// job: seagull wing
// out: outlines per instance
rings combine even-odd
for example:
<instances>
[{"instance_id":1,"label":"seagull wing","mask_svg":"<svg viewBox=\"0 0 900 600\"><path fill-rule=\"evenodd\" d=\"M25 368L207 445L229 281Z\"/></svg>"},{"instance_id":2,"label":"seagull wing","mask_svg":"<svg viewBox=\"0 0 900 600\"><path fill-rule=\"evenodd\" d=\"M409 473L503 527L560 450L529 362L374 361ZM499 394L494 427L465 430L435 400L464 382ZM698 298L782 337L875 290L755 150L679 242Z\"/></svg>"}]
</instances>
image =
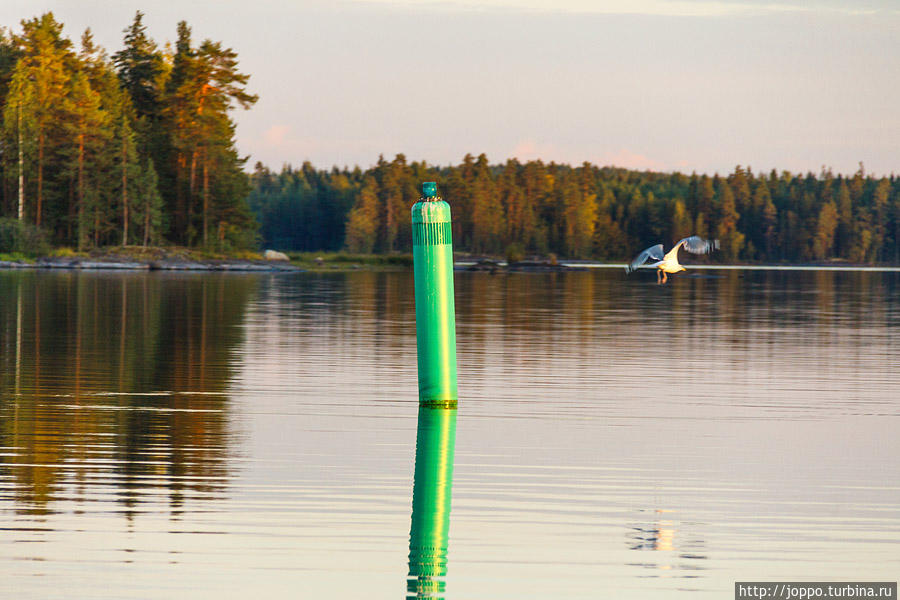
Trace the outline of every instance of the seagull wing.
<instances>
[{"instance_id":1,"label":"seagull wing","mask_svg":"<svg viewBox=\"0 0 900 600\"><path fill-rule=\"evenodd\" d=\"M675 246L676 251L679 246L683 246L689 252L698 254L709 253L719 248L719 239L706 240L696 235L681 239Z\"/></svg>"},{"instance_id":2,"label":"seagull wing","mask_svg":"<svg viewBox=\"0 0 900 600\"><path fill-rule=\"evenodd\" d=\"M649 248L648 248L639 254L630 264L626 266L626 272L630 273L631 272L638 268L650 259L658 261L663 259L663 244L658 244Z\"/></svg>"}]
</instances>

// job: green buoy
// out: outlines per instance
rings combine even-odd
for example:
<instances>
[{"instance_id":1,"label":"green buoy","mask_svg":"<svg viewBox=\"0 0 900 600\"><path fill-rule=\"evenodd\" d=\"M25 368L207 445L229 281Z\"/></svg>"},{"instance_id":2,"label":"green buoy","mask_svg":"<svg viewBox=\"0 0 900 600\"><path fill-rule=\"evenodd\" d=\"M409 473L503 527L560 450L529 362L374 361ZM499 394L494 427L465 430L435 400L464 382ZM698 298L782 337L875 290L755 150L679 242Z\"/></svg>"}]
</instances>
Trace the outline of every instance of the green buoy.
<instances>
[{"instance_id":1,"label":"green buoy","mask_svg":"<svg viewBox=\"0 0 900 600\"><path fill-rule=\"evenodd\" d=\"M438 198L435 182L427 182L422 185L423 198L412 207L412 218L419 394L419 405L407 588L407 598L436 600L444 597L446 582L449 525L457 411L457 376L453 274L450 206Z\"/></svg>"},{"instance_id":2,"label":"green buoy","mask_svg":"<svg viewBox=\"0 0 900 600\"><path fill-rule=\"evenodd\" d=\"M423 186L424 198L412 206L412 218L419 394L420 405L435 407L455 408L457 404L457 376L453 271L453 256L451 234L451 218L449 205L437 197L436 183L426 182Z\"/></svg>"}]
</instances>

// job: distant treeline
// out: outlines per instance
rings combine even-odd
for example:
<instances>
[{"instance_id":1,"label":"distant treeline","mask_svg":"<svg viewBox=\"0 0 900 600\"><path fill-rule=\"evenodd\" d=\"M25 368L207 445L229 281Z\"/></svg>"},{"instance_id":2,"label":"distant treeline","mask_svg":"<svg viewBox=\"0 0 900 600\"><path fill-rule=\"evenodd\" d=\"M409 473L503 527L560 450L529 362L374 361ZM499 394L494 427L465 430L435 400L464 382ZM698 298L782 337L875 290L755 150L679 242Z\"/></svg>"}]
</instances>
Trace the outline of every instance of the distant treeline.
<instances>
[{"instance_id":1,"label":"distant treeline","mask_svg":"<svg viewBox=\"0 0 900 600\"><path fill-rule=\"evenodd\" d=\"M22 22L20 32L0 28L0 107L3 117L0 133L0 215L9 226L39 226L54 244L87 247L115 244L173 243L224 248L254 244L256 223L245 204L250 185L234 146L234 125L228 113L234 106L249 107L257 99L245 91L248 76L238 72L236 52L208 39L195 46L188 23L178 22L175 46L161 49L147 35L140 11L124 33L124 47L110 57L93 40L89 29L82 35L78 49L63 33L63 25L50 13Z\"/></svg>"},{"instance_id":2,"label":"distant treeline","mask_svg":"<svg viewBox=\"0 0 900 600\"><path fill-rule=\"evenodd\" d=\"M124 32L123 48L110 56L85 31L77 50L51 13L21 22L21 31L0 30L0 252L38 244L38 238L82 249L113 244L180 244L225 250L256 245L258 223L266 246L291 250L410 251L409 207L418 199L420 182L434 179L454 210L454 241L457 250L490 254L554 253L567 258L627 259L644 247L694 234L721 239L720 261L799 262L840 258L855 262L900 262L900 179L873 177L861 170L849 177L831 174L755 173L739 166L727 177L644 172L585 164L577 167L537 161L490 165L485 156L466 156L458 166L435 167L399 156L369 168L318 170L308 164L274 173L259 164L249 177L234 144L233 107L249 108L257 99L246 91L248 75L239 72L236 52L208 39L195 46L188 23L178 22L175 44L161 49L147 34L139 11Z\"/></svg>"},{"instance_id":3,"label":"distant treeline","mask_svg":"<svg viewBox=\"0 0 900 600\"><path fill-rule=\"evenodd\" d=\"M282 249L369 252L410 251L411 245L409 210L418 197L421 181L438 181L440 195L452 205L455 250L491 254L554 253L562 257L622 260L657 242L668 244L692 234L721 240L720 261L803 262L837 258L855 262L900 263L900 177L869 177L862 167L851 177L835 175L825 169L821 174L758 173L739 166L728 176L645 172L588 164L575 167L553 163L508 161L502 165L490 165L483 154L476 158L468 154L458 166L434 167L421 162L408 163L402 154L389 163L382 158L372 169L317 170L308 164L274 173L258 163L252 177L251 207L258 216L265 243Z\"/></svg>"}]
</instances>

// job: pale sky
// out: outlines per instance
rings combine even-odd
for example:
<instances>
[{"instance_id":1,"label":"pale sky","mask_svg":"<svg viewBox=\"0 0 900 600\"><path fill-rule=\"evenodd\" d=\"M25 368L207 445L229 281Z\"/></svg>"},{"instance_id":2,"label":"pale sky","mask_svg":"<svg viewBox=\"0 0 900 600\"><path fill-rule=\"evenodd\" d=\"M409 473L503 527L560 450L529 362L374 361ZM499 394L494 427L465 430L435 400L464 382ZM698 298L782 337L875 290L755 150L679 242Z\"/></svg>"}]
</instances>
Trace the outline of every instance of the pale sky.
<instances>
[{"instance_id":1,"label":"pale sky","mask_svg":"<svg viewBox=\"0 0 900 600\"><path fill-rule=\"evenodd\" d=\"M235 49L259 101L249 112L236 112L239 151L276 169L308 160L318 167L368 165L397 153L438 165L457 164L466 153L486 153L493 164L511 157L686 172L727 173L739 164L766 171L772 168L817 172L824 166L852 174L860 161L875 174L900 173L900 0L778 2L762 0L404 0L309 1L243 0L1 0L0 23L18 30L20 21L51 9L74 41L88 25L111 54L121 47L122 31L140 8L151 36L159 43L174 41L176 22L185 19L192 26L196 43L208 37Z\"/></svg>"}]
</instances>

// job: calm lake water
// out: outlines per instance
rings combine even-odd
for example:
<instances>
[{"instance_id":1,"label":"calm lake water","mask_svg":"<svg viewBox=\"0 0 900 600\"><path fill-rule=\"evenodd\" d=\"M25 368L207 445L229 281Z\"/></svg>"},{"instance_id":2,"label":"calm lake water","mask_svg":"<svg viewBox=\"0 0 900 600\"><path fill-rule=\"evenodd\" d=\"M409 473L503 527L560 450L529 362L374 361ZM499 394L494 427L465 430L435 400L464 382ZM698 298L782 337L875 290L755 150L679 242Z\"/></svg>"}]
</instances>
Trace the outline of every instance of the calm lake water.
<instances>
[{"instance_id":1,"label":"calm lake water","mask_svg":"<svg viewBox=\"0 0 900 600\"><path fill-rule=\"evenodd\" d=\"M601 269L586 272L500 275L456 273L459 391L446 598L732 598L734 580L897 580L900 560L900 274L872 272L697 270L675 275L667 286L656 286L654 273ZM0 272L0 596L14 598L403 598L406 591L418 410L412 273L363 273L285 275Z\"/></svg>"}]
</instances>

